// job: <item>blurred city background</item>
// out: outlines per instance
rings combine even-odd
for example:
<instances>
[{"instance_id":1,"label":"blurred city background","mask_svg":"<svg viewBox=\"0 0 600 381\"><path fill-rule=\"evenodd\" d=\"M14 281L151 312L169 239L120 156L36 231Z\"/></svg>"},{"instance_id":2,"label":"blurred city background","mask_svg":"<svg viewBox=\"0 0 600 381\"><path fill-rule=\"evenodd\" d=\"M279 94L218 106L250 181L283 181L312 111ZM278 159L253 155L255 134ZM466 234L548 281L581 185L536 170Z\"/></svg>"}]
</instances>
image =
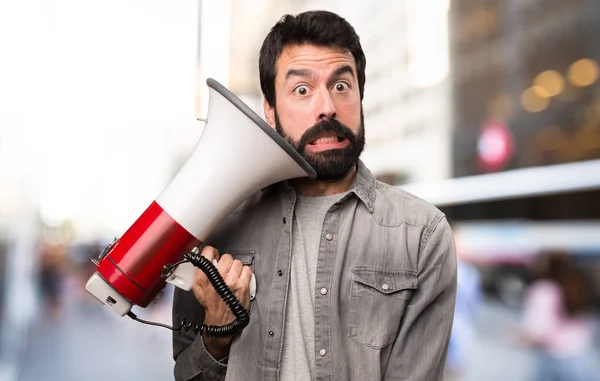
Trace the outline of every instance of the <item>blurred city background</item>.
<instances>
[{"instance_id":1,"label":"blurred city background","mask_svg":"<svg viewBox=\"0 0 600 381\"><path fill-rule=\"evenodd\" d=\"M367 78L364 103L367 144L363 159L380 180L406 189L442 208L453 226L459 257L459 291L448 365L448 380L530 380L541 367L551 372L591 369L599 364L600 280L600 3L596 0L393 0L386 1L314 0L175 0L3 0L0 4L0 381L141 380L172 380L170 332L122 318L102 306L82 289L94 268L90 261L112 238L120 236L159 193L186 160L201 133L207 104L206 77L218 79L262 116L262 99L258 79L258 49L270 27L284 14L322 8L339 13L355 25L367 57ZM140 316L170 324L170 288L156 304L136 311Z\"/></svg>"}]
</instances>

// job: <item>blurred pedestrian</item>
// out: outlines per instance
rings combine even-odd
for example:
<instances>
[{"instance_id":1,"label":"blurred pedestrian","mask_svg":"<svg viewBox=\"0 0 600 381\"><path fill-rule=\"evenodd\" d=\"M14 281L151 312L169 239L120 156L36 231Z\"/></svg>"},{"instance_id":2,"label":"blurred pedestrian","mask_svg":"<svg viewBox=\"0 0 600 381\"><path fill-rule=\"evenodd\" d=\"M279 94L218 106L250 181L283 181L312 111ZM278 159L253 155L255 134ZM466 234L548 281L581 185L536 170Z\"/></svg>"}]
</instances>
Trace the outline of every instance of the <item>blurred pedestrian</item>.
<instances>
[{"instance_id":1,"label":"blurred pedestrian","mask_svg":"<svg viewBox=\"0 0 600 381\"><path fill-rule=\"evenodd\" d=\"M46 315L53 319L57 319L61 316L63 308L62 295L64 276L64 269L66 258L66 248L62 245L55 245L43 241L40 254L40 264L38 276L41 298Z\"/></svg>"},{"instance_id":2,"label":"blurred pedestrian","mask_svg":"<svg viewBox=\"0 0 600 381\"><path fill-rule=\"evenodd\" d=\"M534 261L532 269L533 281L526 291L524 302L524 318L521 341L535 350L536 362L532 377L533 381L560 381L564 380L593 381L600 381L600 360L594 347L594 336L593 301L590 289L584 280L584 276L568 255L560 252L548 252L539 255Z\"/></svg>"},{"instance_id":3,"label":"blurred pedestrian","mask_svg":"<svg viewBox=\"0 0 600 381\"><path fill-rule=\"evenodd\" d=\"M475 323L475 315L477 307L481 300L481 277L477 268L465 258L465 252L457 236L455 240L457 255L457 294L453 325L451 335L445 374L444 381L458 381L464 378L476 349L477 341L476 343L477 335Z\"/></svg>"}]
</instances>

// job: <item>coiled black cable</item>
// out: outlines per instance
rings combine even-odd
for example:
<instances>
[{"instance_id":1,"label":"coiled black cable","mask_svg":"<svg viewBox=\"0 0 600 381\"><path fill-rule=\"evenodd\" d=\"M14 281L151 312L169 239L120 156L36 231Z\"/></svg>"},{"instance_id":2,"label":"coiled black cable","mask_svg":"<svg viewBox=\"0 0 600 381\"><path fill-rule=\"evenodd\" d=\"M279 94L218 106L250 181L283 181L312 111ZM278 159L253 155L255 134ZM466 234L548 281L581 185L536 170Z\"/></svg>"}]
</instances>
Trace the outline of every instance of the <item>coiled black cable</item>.
<instances>
[{"instance_id":1,"label":"coiled black cable","mask_svg":"<svg viewBox=\"0 0 600 381\"><path fill-rule=\"evenodd\" d=\"M192 330L197 334L205 334L211 337L225 337L234 335L240 332L249 324L250 318L248 311L243 306L226 284L216 267L206 258L194 251L183 254L184 260L172 265L165 266L164 276L171 272L174 268L183 263L189 262L203 271L218 294L231 310L236 319L232 322L223 326L216 326L203 324L199 325L192 321L188 322L184 318L178 327L174 328L164 324L146 321L137 317L131 310L126 314L131 318L141 323L163 327L175 331L183 330L186 331Z\"/></svg>"},{"instance_id":2,"label":"coiled black cable","mask_svg":"<svg viewBox=\"0 0 600 381\"><path fill-rule=\"evenodd\" d=\"M233 322L223 326L212 326L202 325L199 333L204 333L208 336L217 337L224 337L233 335L239 332L248 325L250 319L249 314L226 284L215 266L209 260L198 253L191 252L183 254L183 257L195 266L201 269L206 275L211 284L222 299L228 306L236 318Z\"/></svg>"}]
</instances>

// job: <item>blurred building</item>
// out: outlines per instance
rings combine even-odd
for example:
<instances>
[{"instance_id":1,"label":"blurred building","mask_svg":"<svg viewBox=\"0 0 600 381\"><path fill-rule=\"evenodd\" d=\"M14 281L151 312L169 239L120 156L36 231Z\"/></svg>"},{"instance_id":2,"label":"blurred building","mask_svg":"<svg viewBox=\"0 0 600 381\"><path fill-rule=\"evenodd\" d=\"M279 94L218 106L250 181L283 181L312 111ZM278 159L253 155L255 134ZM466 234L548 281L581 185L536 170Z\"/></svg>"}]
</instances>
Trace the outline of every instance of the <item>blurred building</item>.
<instances>
[{"instance_id":1,"label":"blurred building","mask_svg":"<svg viewBox=\"0 0 600 381\"><path fill-rule=\"evenodd\" d=\"M596 42L600 31L600 3L589 0L559 1L545 0L527 1L478 1L458 0L453 2L450 12L450 47L453 109L452 168L453 178L527 168L538 168L570 163L583 163L569 167L569 174L578 174L572 178L557 171L555 178L562 177L563 187L559 189L548 180L535 184L539 194L552 192L556 194L553 198L536 201L532 199L500 204L495 208L471 210L468 218L600 219L600 207L596 192L588 192L595 184L579 184L579 191L576 177L583 177L593 161L600 158L600 83L599 79L600 45ZM503 188L515 187L521 184L504 183ZM574 192L568 192L571 181Z\"/></svg>"},{"instance_id":2,"label":"blurred building","mask_svg":"<svg viewBox=\"0 0 600 381\"><path fill-rule=\"evenodd\" d=\"M563 250L578 258L600 290L600 49L597 38L600 34L600 3L592 0L473 1L469 0L453 0L449 11L450 59L452 106L452 179L436 183L412 184L405 188L441 207L453 223L458 239L472 261L478 262L494 287L502 294L516 294L527 277L526 265L531 257L544 250Z\"/></svg>"},{"instance_id":3,"label":"blurred building","mask_svg":"<svg viewBox=\"0 0 600 381\"><path fill-rule=\"evenodd\" d=\"M597 39L600 32L600 4L593 0L576 0L568 1L546 0L523 1L517 0L500 0L482 1L454 0L450 12L450 40L453 106L453 176L457 177L527 167L567 163L600 158L600 85L599 78L600 46Z\"/></svg>"},{"instance_id":4,"label":"blurred building","mask_svg":"<svg viewBox=\"0 0 600 381\"><path fill-rule=\"evenodd\" d=\"M198 24L196 2L173 3L161 0L123 2L114 0L94 4L67 0L30 1L8 0L0 2L0 45L3 55L0 71L0 216L0 380L11 380L25 356L23 351L27 341L40 339L30 334L32 320L42 315L39 278L41 265L40 247L44 244L63 245L96 240L107 243L110 235L121 234L158 194L170 177L173 158L190 139L195 142L194 99L195 64ZM72 366L58 363L57 367L68 368ZM50 351L60 352L59 344Z\"/></svg>"}]
</instances>

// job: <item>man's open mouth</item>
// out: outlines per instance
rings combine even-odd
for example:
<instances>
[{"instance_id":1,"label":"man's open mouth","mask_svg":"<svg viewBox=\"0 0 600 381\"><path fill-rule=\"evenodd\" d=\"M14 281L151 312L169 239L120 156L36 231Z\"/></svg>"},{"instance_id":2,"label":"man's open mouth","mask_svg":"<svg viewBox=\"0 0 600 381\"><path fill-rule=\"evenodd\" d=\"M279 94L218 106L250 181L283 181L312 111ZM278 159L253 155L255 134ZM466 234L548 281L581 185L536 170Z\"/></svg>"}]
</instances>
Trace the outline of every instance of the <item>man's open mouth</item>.
<instances>
[{"instance_id":1,"label":"man's open mouth","mask_svg":"<svg viewBox=\"0 0 600 381\"><path fill-rule=\"evenodd\" d=\"M310 144L314 145L331 143L340 142L344 140L345 139L338 136L322 136L324 137L320 137L313 141L308 144Z\"/></svg>"},{"instance_id":2,"label":"man's open mouth","mask_svg":"<svg viewBox=\"0 0 600 381\"><path fill-rule=\"evenodd\" d=\"M337 149L345 147L349 144L349 140L343 137L338 136L334 134L329 133L319 137L312 141L306 145L306 149L312 151L320 151L332 149Z\"/></svg>"}]
</instances>

